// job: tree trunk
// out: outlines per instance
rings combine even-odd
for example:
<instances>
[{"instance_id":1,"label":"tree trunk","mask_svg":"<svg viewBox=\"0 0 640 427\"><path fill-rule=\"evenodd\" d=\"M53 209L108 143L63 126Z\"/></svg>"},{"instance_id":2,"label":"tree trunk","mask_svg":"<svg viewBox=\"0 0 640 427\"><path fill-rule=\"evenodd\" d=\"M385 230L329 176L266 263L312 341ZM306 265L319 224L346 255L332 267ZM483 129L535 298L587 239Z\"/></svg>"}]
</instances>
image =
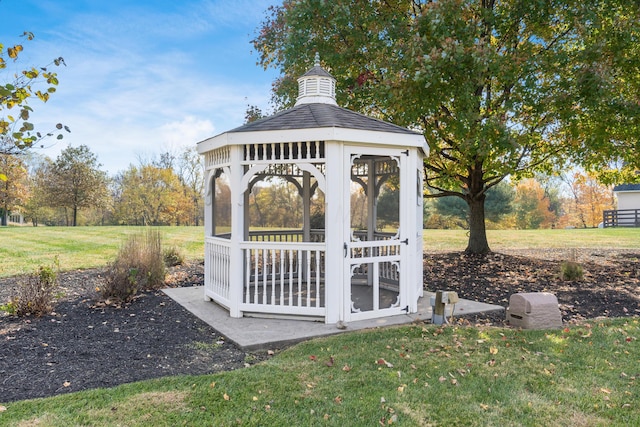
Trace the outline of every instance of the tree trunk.
<instances>
[{"instance_id":1,"label":"tree trunk","mask_svg":"<svg viewBox=\"0 0 640 427\"><path fill-rule=\"evenodd\" d=\"M486 235L484 206L485 196L481 195L482 196L470 197L467 200L470 214L469 221L469 231L470 229L468 245L464 252L476 254L484 254L490 252L490 250Z\"/></svg>"},{"instance_id":2,"label":"tree trunk","mask_svg":"<svg viewBox=\"0 0 640 427\"><path fill-rule=\"evenodd\" d=\"M490 252L486 234L485 221L485 213L484 209L485 195L484 194L477 196L469 196L466 200L468 204L470 216L469 219L469 238L468 245L465 251L466 253L479 254L485 254Z\"/></svg>"},{"instance_id":3,"label":"tree trunk","mask_svg":"<svg viewBox=\"0 0 640 427\"><path fill-rule=\"evenodd\" d=\"M72 222L72 226L77 226L77 216L78 210L77 206L74 206L73 209L73 215Z\"/></svg>"}]
</instances>

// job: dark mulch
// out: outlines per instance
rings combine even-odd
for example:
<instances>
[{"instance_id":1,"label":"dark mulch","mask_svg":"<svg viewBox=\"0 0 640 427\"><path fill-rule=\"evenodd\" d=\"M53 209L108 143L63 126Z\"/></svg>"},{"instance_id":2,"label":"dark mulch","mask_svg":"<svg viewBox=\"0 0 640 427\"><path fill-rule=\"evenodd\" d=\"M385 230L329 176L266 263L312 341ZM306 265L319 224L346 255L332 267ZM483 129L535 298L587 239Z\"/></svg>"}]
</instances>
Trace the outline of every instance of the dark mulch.
<instances>
[{"instance_id":1,"label":"dark mulch","mask_svg":"<svg viewBox=\"0 0 640 427\"><path fill-rule=\"evenodd\" d=\"M0 314L0 402L41 397L171 375L192 374L196 375L240 368L266 358L268 352L246 353L224 340L217 331L198 319L159 291L143 293L131 303L120 305L99 303L96 288L101 285L103 270L96 269L61 273L60 282L64 294L52 314L38 318L17 318ZM565 323L603 316L614 317L640 315L640 252L602 251L583 251L575 255L585 269L585 279L579 282L563 282L558 279L560 263L568 255L551 251L521 252L514 253L495 253L484 256L468 256L461 253L438 253L425 255L425 283L428 290L445 289L457 291L460 297L506 306L511 293L549 291L557 295ZM203 264L195 263L173 269L169 277L168 286L189 286L203 284ZM503 325L504 314L490 314L458 317L461 322ZM6 302L21 278L0 278L0 304Z\"/></svg>"}]
</instances>

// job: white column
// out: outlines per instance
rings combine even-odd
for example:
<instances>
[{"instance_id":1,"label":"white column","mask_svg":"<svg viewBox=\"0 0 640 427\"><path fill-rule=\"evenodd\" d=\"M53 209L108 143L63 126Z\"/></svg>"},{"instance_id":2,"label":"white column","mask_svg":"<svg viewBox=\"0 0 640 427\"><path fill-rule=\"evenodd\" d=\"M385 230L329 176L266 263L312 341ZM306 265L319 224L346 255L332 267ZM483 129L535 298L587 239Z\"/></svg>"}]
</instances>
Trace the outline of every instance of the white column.
<instances>
[{"instance_id":1,"label":"white column","mask_svg":"<svg viewBox=\"0 0 640 427\"><path fill-rule=\"evenodd\" d=\"M230 289L229 293L230 305L230 317L242 317L242 313L240 310L240 304L242 300L243 290L244 259L240 243L244 239L245 225L245 212L244 205L245 201L244 192L241 191L241 183L244 173L243 166L241 165L243 150L241 146L231 146L230 151L231 163L230 172L231 202L231 237L230 246Z\"/></svg>"},{"instance_id":2,"label":"white column","mask_svg":"<svg viewBox=\"0 0 640 427\"><path fill-rule=\"evenodd\" d=\"M343 176L343 162L348 160L344 158L342 145L334 141L325 141L326 165L325 221L325 303L326 313L325 322L332 324L344 319L344 297L345 287L349 287L350 283L344 283L345 269L344 245L346 232L344 227L349 227L348 216L348 205L343 205L344 191L349 191L349 180ZM347 221L345 221L345 209Z\"/></svg>"}]
</instances>

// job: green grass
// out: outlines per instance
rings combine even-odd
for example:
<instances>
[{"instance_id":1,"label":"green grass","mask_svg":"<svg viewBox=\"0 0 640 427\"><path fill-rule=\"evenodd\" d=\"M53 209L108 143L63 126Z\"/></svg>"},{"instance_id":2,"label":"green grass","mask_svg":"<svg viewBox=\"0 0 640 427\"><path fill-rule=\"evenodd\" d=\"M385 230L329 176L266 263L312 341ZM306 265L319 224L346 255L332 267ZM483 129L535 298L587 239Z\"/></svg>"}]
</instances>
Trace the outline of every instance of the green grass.
<instances>
[{"instance_id":1,"label":"green grass","mask_svg":"<svg viewBox=\"0 0 640 427\"><path fill-rule=\"evenodd\" d=\"M294 426L367 426L384 425L421 426L431 425L470 426L504 425L533 426L617 426L640 425L640 320L633 318L595 321L562 330L541 331L453 326L416 325L349 333L299 344L256 366L236 371L197 377L177 377L130 384L110 389L89 391L43 399L2 404L0 425L167 426L287 425Z\"/></svg>"},{"instance_id":2,"label":"green grass","mask_svg":"<svg viewBox=\"0 0 640 427\"><path fill-rule=\"evenodd\" d=\"M129 235L145 231L145 227L110 227L18 227L0 228L0 277L33 272L39 265L50 265L57 255L61 270L82 269L103 266L114 260L119 248ZM204 259L204 227L157 227L161 230L164 247L177 246L188 259Z\"/></svg>"},{"instance_id":3,"label":"green grass","mask_svg":"<svg viewBox=\"0 0 640 427\"><path fill-rule=\"evenodd\" d=\"M39 265L50 265L58 255L61 270L83 269L102 266L113 261L120 246L129 234L144 231L144 227L110 227L16 227L0 228L0 277L33 272ZM609 228L605 229L540 230L491 230L487 231L490 247L496 251L508 249L581 248L611 248L640 249L640 228ZM177 246L188 260L204 259L204 227L158 227L162 232L164 247ZM463 251L467 244L467 230L424 230L423 238L425 251Z\"/></svg>"},{"instance_id":4,"label":"green grass","mask_svg":"<svg viewBox=\"0 0 640 427\"><path fill-rule=\"evenodd\" d=\"M506 249L548 249L595 248L626 249L640 249L640 228L616 228L596 229L551 229L529 230L487 230L487 237L490 247L494 252ZM423 235L425 251L433 250L440 251L460 251L466 248L468 240L468 230L433 230L425 229Z\"/></svg>"}]
</instances>

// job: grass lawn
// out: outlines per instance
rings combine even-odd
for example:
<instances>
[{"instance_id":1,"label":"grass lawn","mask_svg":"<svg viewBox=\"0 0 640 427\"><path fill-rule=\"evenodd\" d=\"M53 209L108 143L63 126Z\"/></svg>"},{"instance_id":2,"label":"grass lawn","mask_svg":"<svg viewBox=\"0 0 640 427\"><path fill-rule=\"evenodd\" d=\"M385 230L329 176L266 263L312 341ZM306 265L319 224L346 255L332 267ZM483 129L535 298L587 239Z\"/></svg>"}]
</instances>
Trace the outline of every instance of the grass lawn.
<instances>
[{"instance_id":1,"label":"grass lawn","mask_svg":"<svg viewBox=\"0 0 640 427\"><path fill-rule=\"evenodd\" d=\"M146 227L109 226L105 227L18 227L0 228L0 277L33 272L41 265L50 265L57 256L61 270L82 269L103 266L114 260L120 246L130 234L143 232ZM176 246L183 252L187 259L204 259L204 227L157 227L161 230L165 247Z\"/></svg>"},{"instance_id":2,"label":"grass lawn","mask_svg":"<svg viewBox=\"0 0 640 427\"><path fill-rule=\"evenodd\" d=\"M41 265L49 265L58 257L61 270L79 269L103 266L114 259L119 247L129 234L143 231L145 227L107 227L10 227L0 228L0 277L33 272ZM498 251L502 249L587 248L613 248L640 249L640 228L628 229L609 228L605 229L540 230L491 230L487 231L489 243L492 249ZM188 259L204 259L204 227L157 227L162 231L165 247L177 245ZM425 251L463 251L467 243L467 230L425 230L423 235Z\"/></svg>"},{"instance_id":3,"label":"grass lawn","mask_svg":"<svg viewBox=\"0 0 640 427\"><path fill-rule=\"evenodd\" d=\"M245 369L208 376L167 378L34 400L0 404L0 426L40 425L53 426L86 425L105 426L314 425L404 425L408 426L449 425L479 426L492 425L626 426L640 424L640 319L636 318L597 320L555 331L519 331L514 329L453 326L415 325L356 332L305 342L283 351L266 362ZM0 228L0 276L32 271L39 265L50 264L57 255L62 270L100 266L112 260L125 236L144 230L140 227L77 227ZM580 230L488 231L491 249L599 248L640 249L640 229L594 229ZM203 259L203 229L194 227L161 227L166 246L178 245L189 259ZM460 251L466 246L466 231L424 230L425 251Z\"/></svg>"},{"instance_id":4,"label":"grass lawn","mask_svg":"<svg viewBox=\"0 0 640 427\"><path fill-rule=\"evenodd\" d=\"M521 331L513 329L418 325L355 332L302 343L278 354L268 361L246 369L198 377L179 377L135 383L110 389L88 391L45 399L0 404L0 425L173 426L247 425L252 426L308 425L353 426L395 425L410 426L444 425L459 426L515 425L522 426L623 426L640 425L640 321L636 318L595 321L554 331Z\"/></svg>"}]
</instances>

